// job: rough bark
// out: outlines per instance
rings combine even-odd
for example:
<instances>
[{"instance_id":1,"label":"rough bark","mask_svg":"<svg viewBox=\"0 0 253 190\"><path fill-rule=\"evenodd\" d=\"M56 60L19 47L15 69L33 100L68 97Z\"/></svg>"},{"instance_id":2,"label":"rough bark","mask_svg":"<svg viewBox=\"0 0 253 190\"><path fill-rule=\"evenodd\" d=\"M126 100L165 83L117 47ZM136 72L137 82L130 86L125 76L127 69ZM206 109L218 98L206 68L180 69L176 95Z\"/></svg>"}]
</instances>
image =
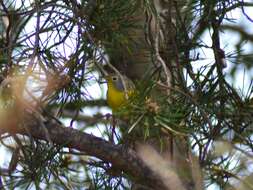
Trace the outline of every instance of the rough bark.
<instances>
[{"instance_id":1,"label":"rough bark","mask_svg":"<svg viewBox=\"0 0 253 190\"><path fill-rule=\"evenodd\" d=\"M105 140L70 127L65 127L57 122L53 120L44 122L43 125L37 118L33 116L26 112L25 120L21 120L13 119L9 118L5 123L1 122L0 130L0 134L8 133L12 135L15 134L19 134L26 135L30 137L47 141L51 141L51 143L77 150L85 153L90 156L93 156L102 160L106 162L111 163L114 168L120 171L124 172L130 176L135 183L141 184L148 189L168 189L164 184L160 178L139 158L136 152L130 148L123 145L116 145L109 142Z\"/></svg>"},{"instance_id":2,"label":"rough bark","mask_svg":"<svg viewBox=\"0 0 253 190\"><path fill-rule=\"evenodd\" d=\"M184 84L184 81L182 75L182 66L179 62L179 53L177 49L176 35L177 19L178 14L184 14L181 11L186 2L184 0L180 1L164 0L153 0L153 5L156 11L145 11L145 6L140 3L139 7L133 16L136 21L135 23L140 27L129 27L128 34L134 43L129 43L128 46L122 46L118 45L115 49L109 56L112 65L118 69L123 74L134 80L140 81L144 79L149 79L153 76L154 71L158 69L163 77L161 78L164 85L170 88L178 88L178 86ZM186 189L190 189L194 188L194 182L192 178L192 171L191 164L189 161L189 147L187 138L182 139L181 137L165 135L159 139L151 138L147 140L147 143L155 148L168 162L172 162L173 166L180 178ZM154 99L159 98L160 93L167 93L169 97L170 92L165 90L163 91L155 89L155 92L152 94ZM160 146L161 138L164 143L162 151ZM132 50L129 52L126 50L128 49Z\"/></svg>"}]
</instances>

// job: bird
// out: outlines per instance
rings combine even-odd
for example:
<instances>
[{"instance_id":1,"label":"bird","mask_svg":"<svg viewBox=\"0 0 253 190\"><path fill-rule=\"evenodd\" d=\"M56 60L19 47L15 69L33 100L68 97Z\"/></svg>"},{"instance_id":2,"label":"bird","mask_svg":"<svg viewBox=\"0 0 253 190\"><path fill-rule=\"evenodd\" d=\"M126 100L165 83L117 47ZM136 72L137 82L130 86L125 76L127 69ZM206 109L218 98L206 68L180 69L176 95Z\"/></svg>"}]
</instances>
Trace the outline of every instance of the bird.
<instances>
[{"instance_id":1,"label":"bird","mask_svg":"<svg viewBox=\"0 0 253 190\"><path fill-rule=\"evenodd\" d=\"M108 90L107 88L107 103L112 110L114 112L115 112L124 106L129 102L129 98L134 94L134 91L135 87L133 82L128 78L124 75L120 75L115 74L111 75L107 75L105 78L107 83Z\"/></svg>"}]
</instances>

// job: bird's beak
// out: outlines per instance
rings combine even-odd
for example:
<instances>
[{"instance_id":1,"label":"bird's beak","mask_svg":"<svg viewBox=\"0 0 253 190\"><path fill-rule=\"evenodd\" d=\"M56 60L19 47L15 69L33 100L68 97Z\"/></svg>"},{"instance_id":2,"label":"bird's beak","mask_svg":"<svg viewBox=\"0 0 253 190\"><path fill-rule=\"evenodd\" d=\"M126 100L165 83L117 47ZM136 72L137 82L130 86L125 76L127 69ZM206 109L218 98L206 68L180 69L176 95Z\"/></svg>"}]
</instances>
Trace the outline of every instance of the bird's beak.
<instances>
[{"instance_id":1,"label":"bird's beak","mask_svg":"<svg viewBox=\"0 0 253 190\"><path fill-rule=\"evenodd\" d=\"M104 76L106 77L100 78L101 79L97 82L100 84L102 84L107 83L109 76ZM105 79L105 80L104 81L104 79Z\"/></svg>"},{"instance_id":2,"label":"bird's beak","mask_svg":"<svg viewBox=\"0 0 253 190\"><path fill-rule=\"evenodd\" d=\"M102 79L98 81L99 84L103 84L108 82L106 81Z\"/></svg>"}]
</instances>

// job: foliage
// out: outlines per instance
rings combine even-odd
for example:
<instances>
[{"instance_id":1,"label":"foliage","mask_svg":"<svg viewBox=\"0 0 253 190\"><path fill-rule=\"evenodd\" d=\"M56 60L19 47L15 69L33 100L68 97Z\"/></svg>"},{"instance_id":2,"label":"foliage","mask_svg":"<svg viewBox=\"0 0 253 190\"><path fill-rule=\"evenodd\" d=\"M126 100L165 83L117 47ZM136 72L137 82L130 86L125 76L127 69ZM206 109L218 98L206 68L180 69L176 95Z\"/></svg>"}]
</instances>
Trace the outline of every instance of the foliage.
<instances>
[{"instance_id":1,"label":"foliage","mask_svg":"<svg viewBox=\"0 0 253 190\"><path fill-rule=\"evenodd\" d=\"M24 94L28 106L37 117L43 117L42 125L46 125L47 119L52 119L59 123L85 131L91 131L112 143L121 144L131 148L136 141L145 142L152 138L158 140L160 148L164 149L163 135L184 138L189 143L190 151L198 160L198 164L203 172L205 188L213 184L223 189L234 188L234 180L247 189L252 189L252 183L245 179L251 176L253 111L252 95L253 91L252 74L252 49L248 48L253 43L253 38L249 31L251 27L245 28L240 24L240 18L232 17L236 10L240 12L249 25L253 22L246 10L252 8L253 4L243 1L195 0L187 1L186 6L180 7L180 2L171 1L174 17L173 23L170 16L156 12L154 2L150 0L140 1L110 0L82 1L68 0L57 1L41 0L29 1L5 0L0 2L0 71L1 81L0 90L1 98L0 115L7 110L18 118L24 115L15 113L21 110L15 106L20 106L20 96ZM5 148L11 158L7 169L1 168L1 183L8 189L27 189L31 188L42 189L129 189L134 183L132 177L104 161L75 150L65 148L49 141L50 143L28 136L10 134L1 138L1 148ZM107 115L98 113L106 106L103 96L94 100L94 86L100 83L106 67L114 71L122 64L128 64L128 56L134 54L136 49L142 48L142 42L136 41L136 35L144 31L153 64L157 66L150 76L142 81L136 81L136 95L130 99L130 103L113 116L122 121L111 122ZM163 35L158 53L155 43L155 35L150 34L151 16L167 26L160 30ZM157 57L162 59L172 74L172 86L166 85L166 73L162 63L158 64ZM225 35L238 35L238 41L233 46L228 42L223 46ZM99 108L95 116L84 115L91 107ZM242 81L237 81L242 68L245 70ZM144 23L140 24L143 20L137 16L141 13L147 16ZM175 38L170 36L172 32L167 30L170 25L175 34ZM26 123L18 123L25 129ZM16 102L11 105L5 102ZM122 127L114 129L115 125ZM10 23L6 25L6 18ZM23 78L17 82L19 76ZM175 77L175 72L180 77Z\"/></svg>"}]
</instances>

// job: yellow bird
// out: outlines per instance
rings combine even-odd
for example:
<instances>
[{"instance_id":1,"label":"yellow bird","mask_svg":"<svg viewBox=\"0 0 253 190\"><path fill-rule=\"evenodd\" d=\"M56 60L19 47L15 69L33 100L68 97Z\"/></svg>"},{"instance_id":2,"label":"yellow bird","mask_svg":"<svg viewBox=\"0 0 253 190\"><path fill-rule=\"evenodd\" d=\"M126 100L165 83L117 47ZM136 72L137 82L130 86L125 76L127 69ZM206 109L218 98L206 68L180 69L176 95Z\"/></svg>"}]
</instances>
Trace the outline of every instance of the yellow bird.
<instances>
[{"instance_id":1,"label":"yellow bird","mask_svg":"<svg viewBox=\"0 0 253 190\"><path fill-rule=\"evenodd\" d=\"M110 107L111 107L112 111L115 111L121 107L127 104L128 100L128 99L133 93L134 89L134 85L132 81L125 76L111 75L105 77L107 84L108 89L107 92L107 102Z\"/></svg>"}]
</instances>

